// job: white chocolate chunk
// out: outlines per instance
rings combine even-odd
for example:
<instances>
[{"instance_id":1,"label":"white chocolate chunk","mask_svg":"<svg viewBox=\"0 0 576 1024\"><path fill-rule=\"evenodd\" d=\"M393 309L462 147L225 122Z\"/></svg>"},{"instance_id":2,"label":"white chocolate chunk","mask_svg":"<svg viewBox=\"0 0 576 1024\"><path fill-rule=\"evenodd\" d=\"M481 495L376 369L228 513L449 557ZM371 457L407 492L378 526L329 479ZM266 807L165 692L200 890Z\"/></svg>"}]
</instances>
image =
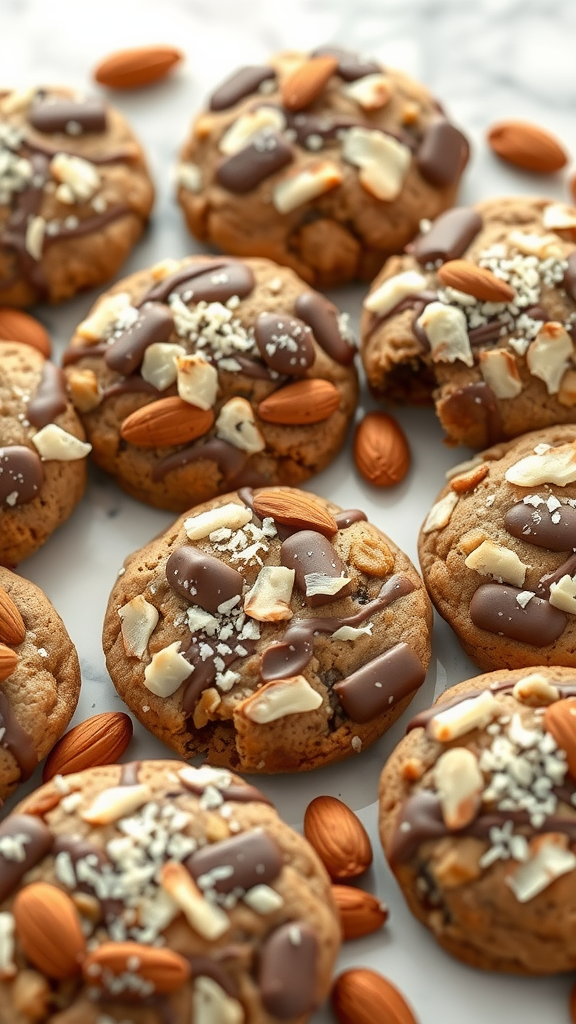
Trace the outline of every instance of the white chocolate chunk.
<instances>
[{"instance_id":1,"label":"white chocolate chunk","mask_svg":"<svg viewBox=\"0 0 576 1024\"><path fill-rule=\"evenodd\" d=\"M251 590L246 595L244 601L244 610L247 615L256 620L266 622L273 622L293 618L290 604L295 576L295 570L282 566L264 566L260 571Z\"/></svg>"},{"instance_id":2,"label":"white chocolate chunk","mask_svg":"<svg viewBox=\"0 0 576 1024\"><path fill-rule=\"evenodd\" d=\"M184 521L184 528L189 539L194 541L202 539L218 529L225 528L236 530L241 528L252 519L252 511L246 505L230 502L197 515L189 517Z\"/></svg>"},{"instance_id":3,"label":"white chocolate chunk","mask_svg":"<svg viewBox=\"0 0 576 1024\"><path fill-rule=\"evenodd\" d=\"M224 934L230 927L230 920L224 910L207 900L201 893L192 877L183 865L175 861L168 861L161 866L160 873L160 883L184 914L191 928L206 940L214 941Z\"/></svg>"},{"instance_id":4,"label":"white chocolate chunk","mask_svg":"<svg viewBox=\"0 0 576 1024\"><path fill-rule=\"evenodd\" d=\"M525 577L528 566L523 563L514 551L487 539L472 551L465 560L465 565L482 575L490 575L499 580L520 587L524 584Z\"/></svg>"},{"instance_id":5,"label":"white chocolate chunk","mask_svg":"<svg viewBox=\"0 0 576 1024\"><path fill-rule=\"evenodd\" d=\"M240 1002L227 994L216 981L207 975L199 975L194 979L193 1002L193 1016L194 1024L244 1024L245 1018L244 1010Z\"/></svg>"},{"instance_id":6,"label":"white chocolate chunk","mask_svg":"<svg viewBox=\"0 0 576 1024\"><path fill-rule=\"evenodd\" d=\"M517 681L511 693L517 700L530 706L539 706L551 704L560 698L560 690L541 673L535 672Z\"/></svg>"},{"instance_id":7,"label":"white chocolate chunk","mask_svg":"<svg viewBox=\"0 0 576 1024\"><path fill-rule=\"evenodd\" d=\"M198 768L191 766L184 767L178 771L178 775L184 782L188 781L193 786L203 787L212 786L218 789L226 789L232 784L232 775L228 770L217 768L208 765L204 765Z\"/></svg>"},{"instance_id":8,"label":"white chocolate chunk","mask_svg":"<svg viewBox=\"0 0 576 1024\"><path fill-rule=\"evenodd\" d=\"M192 162L180 162L176 168L176 184L182 187L193 193L198 193L202 190L203 184L203 177L201 169L198 165Z\"/></svg>"},{"instance_id":9,"label":"white chocolate chunk","mask_svg":"<svg viewBox=\"0 0 576 1024\"><path fill-rule=\"evenodd\" d=\"M442 529L448 525L454 510L459 500L459 496L455 491L451 490L446 495L433 505L428 515L422 528L424 535L437 530Z\"/></svg>"},{"instance_id":10,"label":"white chocolate chunk","mask_svg":"<svg viewBox=\"0 0 576 1024\"><path fill-rule=\"evenodd\" d=\"M576 576L571 576L567 573L556 583L551 583L550 590L549 603L555 607L570 614L576 614Z\"/></svg>"},{"instance_id":11,"label":"white chocolate chunk","mask_svg":"<svg viewBox=\"0 0 576 1024\"><path fill-rule=\"evenodd\" d=\"M365 634L371 636L372 634L373 624L369 623L366 627L361 627L343 626L338 628L335 632L331 634L333 640L353 641Z\"/></svg>"},{"instance_id":12,"label":"white chocolate chunk","mask_svg":"<svg viewBox=\"0 0 576 1024\"><path fill-rule=\"evenodd\" d=\"M534 233L526 233L519 230L512 230L507 237L510 244L524 255L529 256L535 256L539 259L543 260L549 258L558 257L562 255L562 249L559 237L553 234L538 235Z\"/></svg>"},{"instance_id":13,"label":"white chocolate chunk","mask_svg":"<svg viewBox=\"0 0 576 1024\"><path fill-rule=\"evenodd\" d=\"M433 361L453 363L457 360L464 362L469 367L473 366L474 359L469 340L465 313L461 309L438 302L432 302L427 305L417 321L418 326L425 332L429 342Z\"/></svg>"},{"instance_id":14,"label":"white chocolate chunk","mask_svg":"<svg viewBox=\"0 0 576 1024\"><path fill-rule=\"evenodd\" d=\"M17 970L14 960L15 942L15 920L13 914L7 911L0 912L0 980L4 980L12 977L16 974Z\"/></svg>"},{"instance_id":15,"label":"white chocolate chunk","mask_svg":"<svg viewBox=\"0 0 576 1024\"><path fill-rule=\"evenodd\" d=\"M99 188L101 183L99 171L93 163L79 156L70 155L64 152L55 154L50 163L50 171L53 178L66 186L71 191L74 201L85 202L92 198Z\"/></svg>"},{"instance_id":16,"label":"white chocolate chunk","mask_svg":"<svg viewBox=\"0 0 576 1024\"><path fill-rule=\"evenodd\" d=\"M484 786L483 777L476 757L469 749L455 747L444 752L434 766L434 781L439 796L442 814L445 824L451 829L458 829L464 827L474 819L480 805L480 797Z\"/></svg>"},{"instance_id":17,"label":"white chocolate chunk","mask_svg":"<svg viewBox=\"0 0 576 1024\"><path fill-rule=\"evenodd\" d=\"M264 915L271 913L281 908L284 904L283 898L276 890L265 884L258 884L246 891L243 898L244 902L252 909L258 913Z\"/></svg>"},{"instance_id":18,"label":"white chocolate chunk","mask_svg":"<svg viewBox=\"0 0 576 1024\"><path fill-rule=\"evenodd\" d=\"M50 423L39 431L32 437L32 441L43 460L66 461L75 461L86 457L93 448L90 444L81 440L63 429L54 423Z\"/></svg>"},{"instance_id":19,"label":"white chocolate chunk","mask_svg":"<svg viewBox=\"0 0 576 1024\"><path fill-rule=\"evenodd\" d=\"M139 595L117 610L122 621L121 630L124 647L127 656L141 658L146 651L150 637L156 626L159 618L159 614L156 608L144 599L143 595Z\"/></svg>"},{"instance_id":20,"label":"white chocolate chunk","mask_svg":"<svg viewBox=\"0 0 576 1024\"><path fill-rule=\"evenodd\" d=\"M33 101L37 91L35 86L22 89L16 89L9 92L0 102L0 109L6 114L16 113L27 109Z\"/></svg>"},{"instance_id":21,"label":"white chocolate chunk","mask_svg":"<svg viewBox=\"0 0 576 1024\"><path fill-rule=\"evenodd\" d=\"M454 706L443 711L441 710L428 722L427 731L432 738L440 742L448 742L477 728L483 728L499 714L499 705L490 691L484 691L480 696L467 699Z\"/></svg>"},{"instance_id":22,"label":"white chocolate chunk","mask_svg":"<svg viewBox=\"0 0 576 1024\"><path fill-rule=\"evenodd\" d=\"M392 96L393 88L390 77L382 73L373 73L365 76L343 87L342 91L350 98L355 101L365 110L369 111L381 109L388 104Z\"/></svg>"},{"instance_id":23,"label":"white chocolate chunk","mask_svg":"<svg viewBox=\"0 0 576 1024\"><path fill-rule=\"evenodd\" d=\"M190 354L177 357L177 380L178 394L183 400L204 410L211 409L215 404L218 388L218 373L215 367L198 354Z\"/></svg>"},{"instance_id":24,"label":"white chocolate chunk","mask_svg":"<svg viewBox=\"0 0 576 1024\"><path fill-rule=\"evenodd\" d=\"M186 355L186 349L179 344L158 342L147 346L141 368L141 377L160 391L164 390L172 384L177 379L177 358Z\"/></svg>"},{"instance_id":25,"label":"white chocolate chunk","mask_svg":"<svg viewBox=\"0 0 576 1024\"><path fill-rule=\"evenodd\" d=\"M111 823L128 816L149 801L152 797L152 792L147 784L111 787L104 790L96 796L88 808L80 812L80 817L85 821L94 825L102 825Z\"/></svg>"},{"instance_id":26,"label":"white chocolate chunk","mask_svg":"<svg viewBox=\"0 0 576 1024\"><path fill-rule=\"evenodd\" d=\"M412 160L411 152L408 147L382 132L362 127L354 127L345 132L342 154L346 161L360 168L359 179L362 186L376 198L385 201L392 201L400 194Z\"/></svg>"},{"instance_id":27,"label":"white chocolate chunk","mask_svg":"<svg viewBox=\"0 0 576 1024\"><path fill-rule=\"evenodd\" d=\"M525 487L530 487L548 483L564 486L576 480L576 441L553 448L548 448L540 454L527 456L511 466L505 473L505 479L510 483Z\"/></svg>"},{"instance_id":28,"label":"white chocolate chunk","mask_svg":"<svg viewBox=\"0 0 576 1024\"><path fill-rule=\"evenodd\" d=\"M245 398L235 397L224 404L216 421L216 435L234 446L250 454L262 451L266 446L265 439L255 423L253 410L249 402Z\"/></svg>"},{"instance_id":29,"label":"white chocolate chunk","mask_svg":"<svg viewBox=\"0 0 576 1024\"><path fill-rule=\"evenodd\" d=\"M547 229L554 231L559 230L568 230L576 227L576 208L563 203L551 203L544 208L542 218L543 226Z\"/></svg>"},{"instance_id":30,"label":"white chocolate chunk","mask_svg":"<svg viewBox=\"0 0 576 1024\"><path fill-rule=\"evenodd\" d=\"M180 641L176 641L154 655L150 663L146 668L144 674L144 685L154 694L161 697L167 697L173 694L187 677L193 672L193 666L179 653Z\"/></svg>"},{"instance_id":31,"label":"white chocolate chunk","mask_svg":"<svg viewBox=\"0 0 576 1024\"><path fill-rule=\"evenodd\" d=\"M376 290L369 294L364 303L364 308L380 315L385 315L408 296L418 292L425 288L427 282L425 277L414 270L401 273L385 280Z\"/></svg>"},{"instance_id":32,"label":"white chocolate chunk","mask_svg":"<svg viewBox=\"0 0 576 1024\"><path fill-rule=\"evenodd\" d=\"M516 360L513 354L503 349L494 349L481 352L479 356L480 369L484 380L497 398L505 399L516 397L524 389L518 370Z\"/></svg>"},{"instance_id":33,"label":"white chocolate chunk","mask_svg":"<svg viewBox=\"0 0 576 1024\"><path fill-rule=\"evenodd\" d=\"M532 856L518 867L513 874L505 878L519 903L528 902L545 889L557 878L576 868L576 856L568 848L568 836L557 833L549 833L532 840L529 845Z\"/></svg>"},{"instance_id":34,"label":"white chocolate chunk","mask_svg":"<svg viewBox=\"0 0 576 1024\"><path fill-rule=\"evenodd\" d=\"M219 145L220 152L226 155L233 155L247 146L262 132L270 131L281 132L286 128L286 120L281 110L271 106L262 106L239 117L224 134L220 140Z\"/></svg>"},{"instance_id":35,"label":"white chocolate chunk","mask_svg":"<svg viewBox=\"0 0 576 1024\"><path fill-rule=\"evenodd\" d=\"M330 577L322 573L310 573L305 575L306 596L323 595L327 595L332 596L337 593L350 582L350 578L346 577Z\"/></svg>"},{"instance_id":36,"label":"white chocolate chunk","mask_svg":"<svg viewBox=\"0 0 576 1024\"><path fill-rule=\"evenodd\" d=\"M119 318L131 305L131 297L128 293L120 292L103 298L87 319L81 322L77 329L77 333L89 342L93 342L110 337ZM134 308L135 314L139 312Z\"/></svg>"},{"instance_id":37,"label":"white chocolate chunk","mask_svg":"<svg viewBox=\"0 0 576 1024\"><path fill-rule=\"evenodd\" d=\"M39 261L42 256L43 245L46 226L46 222L44 218L40 216L34 216L29 219L26 229L25 236L25 249L34 260Z\"/></svg>"},{"instance_id":38,"label":"white chocolate chunk","mask_svg":"<svg viewBox=\"0 0 576 1024\"><path fill-rule=\"evenodd\" d=\"M556 394L560 388L560 384L568 365L569 360L573 353L573 345L571 337L560 323L550 322L544 324L528 348L526 356L527 363L531 373L545 382L549 394Z\"/></svg>"},{"instance_id":39,"label":"white chocolate chunk","mask_svg":"<svg viewBox=\"0 0 576 1024\"><path fill-rule=\"evenodd\" d=\"M298 714L307 712L317 709L322 703L322 696L315 690L301 674L293 677L274 681L266 684L242 704L240 710L253 721L259 724L265 724L276 720L290 714Z\"/></svg>"},{"instance_id":40,"label":"white chocolate chunk","mask_svg":"<svg viewBox=\"0 0 576 1024\"><path fill-rule=\"evenodd\" d=\"M338 186L343 180L342 172L335 164L329 161L320 161L295 174L287 176L274 187L272 197L274 207L280 214L286 214Z\"/></svg>"}]
</instances>

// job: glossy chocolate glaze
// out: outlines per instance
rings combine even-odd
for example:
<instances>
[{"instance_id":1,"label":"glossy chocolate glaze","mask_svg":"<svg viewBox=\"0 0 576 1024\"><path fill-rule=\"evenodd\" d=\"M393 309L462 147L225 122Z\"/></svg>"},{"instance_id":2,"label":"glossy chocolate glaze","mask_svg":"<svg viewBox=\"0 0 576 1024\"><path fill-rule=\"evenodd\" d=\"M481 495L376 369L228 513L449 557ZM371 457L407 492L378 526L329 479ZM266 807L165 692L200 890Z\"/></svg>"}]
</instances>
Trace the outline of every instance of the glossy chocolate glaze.
<instances>
[{"instance_id":1,"label":"glossy chocolate glaze","mask_svg":"<svg viewBox=\"0 0 576 1024\"><path fill-rule=\"evenodd\" d=\"M28 403L26 415L31 424L39 429L54 421L58 415L66 411L68 403L64 373L61 368L46 360L43 365L40 382L36 391Z\"/></svg>"}]
</instances>

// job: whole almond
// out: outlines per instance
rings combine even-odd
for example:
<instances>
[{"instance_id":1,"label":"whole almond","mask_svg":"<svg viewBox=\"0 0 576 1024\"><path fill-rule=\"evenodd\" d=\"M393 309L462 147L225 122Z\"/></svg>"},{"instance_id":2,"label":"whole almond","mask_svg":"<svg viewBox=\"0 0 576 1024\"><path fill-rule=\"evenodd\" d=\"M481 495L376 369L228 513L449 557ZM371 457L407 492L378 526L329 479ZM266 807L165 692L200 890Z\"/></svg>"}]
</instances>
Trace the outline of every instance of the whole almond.
<instances>
[{"instance_id":1,"label":"whole almond","mask_svg":"<svg viewBox=\"0 0 576 1024\"><path fill-rule=\"evenodd\" d=\"M19 941L28 960L48 977L59 980L70 978L79 973L86 946L79 915L72 901L67 894L55 886L42 882L35 882L26 886L17 893L12 907Z\"/></svg>"},{"instance_id":2,"label":"whole almond","mask_svg":"<svg viewBox=\"0 0 576 1024\"><path fill-rule=\"evenodd\" d=\"M372 862L372 850L369 837L360 820L348 806L337 798L329 796L319 796L312 800L306 810L304 820L304 835L316 851L333 880L342 880L356 877L364 873Z\"/></svg>"},{"instance_id":3,"label":"whole almond","mask_svg":"<svg viewBox=\"0 0 576 1024\"><path fill-rule=\"evenodd\" d=\"M515 290L508 284L497 277L489 270L468 261L459 259L446 262L437 271L439 279L444 286L453 288L484 302L511 302L516 296Z\"/></svg>"},{"instance_id":4,"label":"whole almond","mask_svg":"<svg viewBox=\"0 0 576 1024\"><path fill-rule=\"evenodd\" d=\"M13 600L4 588L0 587L0 641L12 647L17 646L22 643L26 635L26 628L21 615Z\"/></svg>"},{"instance_id":5,"label":"whole almond","mask_svg":"<svg viewBox=\"0 0 576 1024\"><path fill-rule=\"evenodd\" d=\"M69 774L102 765L113 764L121 757L130 742L133 731L132 722L128 715L122 712L106 712L87 719L73 728L56 743L46 761L43 772L43 781L47 782L55 776Z\"/></svg>"},{"instance_id":6,"label":"whole almond","mask_svg":"<svg viewBox=\"0 0 576 1024\"><path fill-rule=\"evenodd\" d=\"M378 899L371 894L351 886L343 885L332 885L332 892L339 914L344 940L348 941L371 933L379 929L386 921L388 917L388 910Z\"/></svg>"},{"instance_id":7,"label":"whole almond","mask_svg":"<svg viewBox=\"0 0 576 1024\"><path fill-rule=\"evenodd\" d=\"M375 1024L380 1021L384 1024L417 1024L415 1016L399 991L385 978L379 974L368 969L358 968L343 972L335 981L331 997L332 1007L340 1024Z\"/></svg>"},{"instance_id":8,"label":"whole almond","mask_svg":"<svg viewBox=\"0 0 576 1024\"><path fill-rule=\"evenodd\" d=\"M18 655L12 648L0 642L0 682L4 682L14 671L18 662Z\"/></svg>"},{"instance_id":9,"label":"whole almond","mask_svg":"<svg viewBox=\"0 0 576 1024\"><path fill-rule=\"evenodd\" d=\"M45 358L49 358L51 353L51 341L47 332L41 323L21 310L9 307L0 307L0 340L14 341L29 345L37 349Z\"/></svg>"},{"instance_id":10,"label":"whole almond","mask_svg":"<svg viewBox=\"0 0 576 1024\"><path fill-rule=\"evenodd\" d=\"M128 941L126 942L105 942L87 956L84 961L83 972L85 980L90 986L102 988L115 992L114 980L121 975L134 975L152 985L154 993L163 994L171 993L184 985L189 978L191 971L189 961L171 949L154 947Z\"/></svg>"},{"instance_id":11,"label":"whole almond","mask_svg":"<svg viewBox=\"0 0 576 1024\"><path fill-rule=\"evenodd\" d=\"M573 779L576 779L576 700L570 699L563 699L550 704L546 709L544 715L544 727L553 737L559 747L565 752L568 766L568 770Z\"/></svg>"},{"instance_id":12,"label":"whole almond","mask_svg":"<svg viewBox=\"0 0 576 1024\"><path fill-rule=\"evenodd\" d=\"M332 514L325 509L316 499L302 492L295 492L288 488L264 488L255 494L253 503L255 511L260 518L270 517L284 525L300 529L314 530L328 537L332 536L338 532L338 526Z\"/></svg>"},{"instance_id":13,"label":"whole almond","mask_svg":"<svg viewBox=\"0 0 576 1024\"><path fill-rule=\"evenodd\" d=\"M331 56L320 56L311 58L303 63L284 80L281 86L282 103L287 110L294 112L302 110L311 104L321 93L338 66L338 60Z\"/></svg>"},{"instance_id":14,"label":"whole almond","mask_svg":"<svg viewBox=\"0 0 576 1024\"><path fill-rule=\"evenodd\" d=\"M354 457L357 468L363 477L374 486L385 487L392 486L400 482L406 475L410 466L411 457L407 440L401 427L392 417L385 413L373 412L366 415L357 427L354 442Z\"/></svg>"},{"instance_id":15,"label":"whole almond","mask_svg":"<svg viewBox=\"0 0 576 1024\"><path fill-rule=\"evenodd\" d=\"M274 392L262 401L258 408L258 416L266 422L290 425L302 425L320 422L328 418L339 406L340 396L337 388L331 382L321 379L306 379L288 385Z\"/></svg>"},{"instance_id":16,"label":"whole almond","mask_svg":"<svg viewBox=\"0 0 576 1024\"><path fill-rule=\"evenodd\" d=\"M183 59L183 53L171 45L150 45L115 52L100 61L94 70L94 79L104 86L117 89L130 89L148 85L165 77L172 67Z\"/></svg>"},{"instance_id":17,"label":"whole almond","mask_svg":"<svg viewBox=\"0 0 576 1024\"><path fill-rule=\"evenodd\" d=\"M545 130L529 122L510 120L494 124L488 131L487 138L490 146L497 155L508 162L527 170L543 173L551 173L559 170L566 165L568 158L564 148L557 139Z\"/></svg>"},{"instance_id":18,"label":"whole almond","mask_svg":"<svg viewBox=\"0 0 576 1024\"><path fill-rule=\"evenodd\" d=\"M213 410L203 410L175 396L155 401L136 410L124 420L121 429L121 438L139 447L160 447L176 445L188 442L208 432L215 421Z\"/></svg>"}]
</instances>

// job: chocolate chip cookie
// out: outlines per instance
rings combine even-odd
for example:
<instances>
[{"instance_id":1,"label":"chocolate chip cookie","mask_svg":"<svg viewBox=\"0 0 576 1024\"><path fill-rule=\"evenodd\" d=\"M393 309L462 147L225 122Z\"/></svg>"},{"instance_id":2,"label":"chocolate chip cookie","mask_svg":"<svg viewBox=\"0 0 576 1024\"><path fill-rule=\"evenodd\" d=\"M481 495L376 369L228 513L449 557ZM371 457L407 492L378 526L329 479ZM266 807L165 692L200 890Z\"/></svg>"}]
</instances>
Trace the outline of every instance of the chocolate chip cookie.
<instances>
[{"instance_id":1,"label":"chocolate chip cookie","mask_svg":"<svg viewBox=\"0 0 576 1024\"><path fill-rule=\"evenodd\" d=\"M391 258L376 279L364 304L362 323L362 357L369 383L376 394L401 401L434 401L438 415L450 441L478 448L552 424L576 422L576 363L573 338L576 327L576 208L557 201L520 196L492 199L472 208L458 208L443 214L408 247L408 255Z\"/></svg>"},{"instance_id":2,"label":"chocolate chip cookie","mask_svg":"<svg viewBox=\"0 0 576 1024\"><path fill-rule=\"evenodd\" d=\"M573 669L541 667L518 671L502 670L473 678L449 689L431 709L416 716L408 726L409 732L386 763L380 782L380 834L385 853L413 914L428 928L445 951L477 968L537 976L575 969L576 945L572 923L576 904L576 742L573 723L576 710L576 675Z\"/></svg>"},{"instance_id":3,"label":"chocolate chip cookie","mask_svg":"<svg viewBox=\"0 0 576 1024\"><path fill-rule=\"evenodd\" d=\"M209 767L194 768L177 761L146 761L91 769L51 781L25 800L0 825L0 926L1 930L0 1023L59 1021L63 1024L119 1022L189 1024L190 1020L234 1024L274 1024L281 1021L304 1022L327 995L340 940L340 928L327 873L309 843L282 822L266 797L234 774Z\"/></svg>"},{"instance_id":4,"label":"chocolate chip cookie","mask_svg":"<svg viewBox=\"0 0 576 1024\"><path fill-rule=\"evenodd\" d=\"M307 770L357 754L396 721L424 680L430 656L431 607L418 574L406 556L358 510L343 511L325 499L291 488L242 489L194 509L158 538L127 559L110 597L104 625L103 643L108 669L118 692L142 723L186 759L205 751L212 762L247 772L281 772Z\"/></svg>"},{"instance_id":5,"label":"chocolate chip cookie","mask_svg":"<svg viewBox=\"0 0 576 1024\"><path fill-rule=\"evenodd\" d=\"M354 349L346 319L332 303L300 281L292 271L262 259L245 261L195 256L179 261L169 260L124 279L98 301L86 320L79 325L64 359L69 390L93 446L93 457L130 495L156 506L179 512L243 485L298 484L325 467L342 446L357 400L357 376L353 365Z\"/></svg>"},{"instance_id":6,"label":"chocolate chip cookie","mask_svg":"<svg viewBox=\"0 0 576 1024\"><path fill-rule=\"evenodd\" d=\"M69 89L52 87L0 92L0 301L3 305L25 306L40 300L54 302L70 297L81 289L102 284L112 278L143 231L153 203L153 189L142 149L122 115L96 98L83 97Z\"/></svg>"},{"instance_id":7,"label":"chocolate chip cookie","mask_svg":"<svg viewBox=\"0 0 576 1024\"><path fill-rule=\"evenodd\" d=\"M292 52L275 55L267 65L244 67L229 77L210 97L208 110L199 115L181 152L178 170L178 198L192 234L228 252L243 256L264 256L293 268L304 279L318 287L335 286L358 277L371 280L389 254L397 252L417 233L421 218L432 218L453 204L469 150L465 137L448 119L427 89L400 72L336 47L323 47L310 54Z\"/></svg>"}]
</instances>

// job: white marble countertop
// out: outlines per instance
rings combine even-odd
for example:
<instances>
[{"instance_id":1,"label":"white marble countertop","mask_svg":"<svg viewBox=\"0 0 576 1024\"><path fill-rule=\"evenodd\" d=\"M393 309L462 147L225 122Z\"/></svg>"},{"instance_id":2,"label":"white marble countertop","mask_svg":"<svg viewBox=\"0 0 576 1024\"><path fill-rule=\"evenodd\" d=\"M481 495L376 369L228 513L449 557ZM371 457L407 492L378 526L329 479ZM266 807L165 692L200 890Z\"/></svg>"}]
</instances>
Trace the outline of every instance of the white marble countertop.
<instances>
[{"instance_id":1,"label":"white marble countertop","mask_svg":"<svg viewBox=\"0 0 576 1024\"><path fill-rule=\"evenodd\" d=\"M576 6L565 0L477 0L473 5L453 0L269 0L137 0L0 0L0 63L2 88L56 82L91 89L91 70L100 58L117 49L163 41L183 49L187 61L168 79L152 88L109 96L131 120L147 150L157 188L157 201L149 231L121 273L131 272L164 257L180 257L199 248L186 232L173 198L171 168L190 121L211 89L238 65L262 61L279 49L306 49L330 42L357 49L407 71L427 84L471 138L474 152L459 197L464 204L500 194L539 192L567 200L570 169L544 180L501 164L483 140L488 125L507 117L535 121L556 133L576 156L574 45ZM390 924L380 933L344 946L338 968L363 965L380 970L401 988L422 1024L500 1024L522 1020L522 1024L567 1024L570 978L518 979L482 973L463 966L438 949L430 935L411 918L383 859L377 839L375 801L379 771L411 714L448 686L476 674L447 625L436 619L433 657L427 681L408 713L389 734L354 761L306 775L256 779L290 823L299 828L309 799L324 792L339 796L358 812L374 841L374 866L361 883L390 905ZM19 567L47 592L65 621L82 659L83 690L75 722L103 710L123 707L107 675L100 643L101 624L109 591L125 555L170 524L174 516L142 506L124 495L102 474L93 469L83 504L42 550ZM432 411L407 409L397 412L411 443L414 464L406 480L392 491L375 491L356 474L349 449L307 487L347 507L358 505L416 561L417 530L443 481L444 470L468 456L467 451L446 449ZM97 294L91 292L60 307L39 307L35 312L51 331L57 357ZM138 726L126 758L166 755L166 749ZM356 321L365 289L358 285L331 295ZM314 1015L315 1024L334 1019L326 1008ZM369 397L363 395L362 409L374 407ZM39 772L24 789L39 783Z\"/></svg>"}]
</instances>

